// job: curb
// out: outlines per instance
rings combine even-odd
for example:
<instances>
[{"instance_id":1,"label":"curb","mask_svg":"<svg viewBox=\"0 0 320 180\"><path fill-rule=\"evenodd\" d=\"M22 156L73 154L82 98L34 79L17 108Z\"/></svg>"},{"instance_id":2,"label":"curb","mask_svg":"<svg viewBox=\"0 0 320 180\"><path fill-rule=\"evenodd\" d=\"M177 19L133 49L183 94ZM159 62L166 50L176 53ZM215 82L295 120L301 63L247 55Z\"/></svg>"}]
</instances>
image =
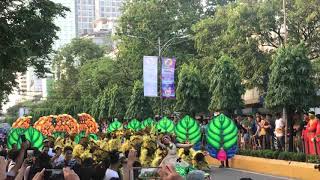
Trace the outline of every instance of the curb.
<instances>
[{"instance_id":1,"label":"curb","mask_svg":"<svg viewBox=\"0 0 320 180\"><path fill-rule=\"evenodd\" d=\"M305 180L315 180L320 178L320 171L313 168L316 164L300 162L270 159L254 157L237 155L232 158L229 162L230 167L237 169L245 170L260 173L291 178ZM207 157L207 160L210 165L220 165L219 161L211 157Z\"/></svg>"}]
</instances>

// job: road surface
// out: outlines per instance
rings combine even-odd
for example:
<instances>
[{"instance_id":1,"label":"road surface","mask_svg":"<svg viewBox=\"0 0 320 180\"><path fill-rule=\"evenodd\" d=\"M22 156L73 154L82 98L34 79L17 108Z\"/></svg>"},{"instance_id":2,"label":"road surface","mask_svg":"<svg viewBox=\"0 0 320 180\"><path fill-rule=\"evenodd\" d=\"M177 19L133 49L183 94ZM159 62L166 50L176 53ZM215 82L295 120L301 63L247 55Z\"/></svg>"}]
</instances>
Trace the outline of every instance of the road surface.
<instances>
[{"instance_id":1,"label":"road surface","mask_svg":"<svg viewBox=\"0 0 320 180\"><path fill-rule=\"evenodd\" d=\"M229 168L225 168L221 169L216 167L212 167L213 171L212 179L215 180L238 180L241 178L250 178L254 180L292 180L292 178L280 177L275 176L271 175L257 173L241 170Z\"/></svg>"}]
</instances>

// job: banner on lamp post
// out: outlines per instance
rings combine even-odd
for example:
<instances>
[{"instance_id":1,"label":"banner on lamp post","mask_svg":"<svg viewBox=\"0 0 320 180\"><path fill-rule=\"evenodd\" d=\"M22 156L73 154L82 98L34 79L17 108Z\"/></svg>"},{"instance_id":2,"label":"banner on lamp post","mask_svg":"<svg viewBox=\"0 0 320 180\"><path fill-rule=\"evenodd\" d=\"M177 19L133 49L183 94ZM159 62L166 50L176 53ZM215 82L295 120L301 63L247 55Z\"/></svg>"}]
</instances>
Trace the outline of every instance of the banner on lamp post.
<instances>
[{"instance_id":1,"label":"banner on lamp post","mask_svg":"<svg viewBox=\"0 0 320 180\"><path fill-rule=\"evenodd\" d=\"M174 58L162 58L162 69L161 76L162 80L161 87L161 94L163 98L175 98L175 88L174 79L175 69L176 59Z\"/></svg>"},{"instance_id":2,"label":"banner on lamp post","mask_svg":"<svg viewBox=\"0 0 320 180\"><path fill-rule=\"evenodd\" d=\"M149 97L157 97L158 95L158 57L156 56L144 56L143 59L143 73L144 91L144 96Z\"/></svg>"}]
</instances>

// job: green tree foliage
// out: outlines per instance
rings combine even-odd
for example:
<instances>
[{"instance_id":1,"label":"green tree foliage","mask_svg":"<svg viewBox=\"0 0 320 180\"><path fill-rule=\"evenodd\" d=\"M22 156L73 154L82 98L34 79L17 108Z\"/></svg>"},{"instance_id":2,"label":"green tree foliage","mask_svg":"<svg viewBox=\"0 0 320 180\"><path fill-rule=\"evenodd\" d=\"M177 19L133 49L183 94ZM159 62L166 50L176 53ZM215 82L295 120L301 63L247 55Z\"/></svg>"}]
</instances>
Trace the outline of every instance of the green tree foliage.
<instances>
[{"instance_id":1,"label":"green tree foliage","mask_svg":"<svg viewBox=\"0 0 320 180\"><path fill-rule=\"evenodd\" d=\"M108 113L109 117L116 117L123 116L125 113L125 99L124 95L123 95L121 90L117 84L114 84L110 90L109 95L109 111Z\"/></svg>"},{"instance_id":2,"label":"green tree foliage","mask_svg":"<svg viewBox=\"0 0 320 180\"><path fill-rule=\"evenodd\" d=\"M188 65L184 64L181 68L178 79L179 79L178 85L176 91L177 100L176 103L176 108L175 106L176 111L185 112L183 113L194 115L200 111L201 106L199 105L203 102L201 102L201 77L199 69L193 64Z\"/></svg>"},{"instance_id":3,"label":"green tree foliage","mask_svg":"<svg viewBox=\"0 0 320 180\"><path fill-rule=\"evenodd\" d=\"M150 104L149 99L146 97L144 97L143 89L143 85L141 81L136 81L134 85L134 87L132 91L132 95L131 95L129 104L127 108L126 115L127 118L136 118L143 119L146 117L151 117L153 113Z\"/></svg>"},{"instance_id":4,"label":"green tree foliage","mask_svg":"<svg viewBox=\"0 0 320 180\"><path fill-rule=\"evenodd\" d=\"M302 44L296 46L289 46L285 48L280 48L274 58L272 66L270 67L271 71L270 80L268 86L268 92L266 98L266 106L269 108L280 108L284 107L289 108L292 110L301 109L305 109L312 105L316 94L316 89L314 84L311 64L307 55L307 51L304 45Z\"/></svg>"},{"instance_id":5,"label":"green tree foliage","mask_svg":"<svg viewBox=\"0 0 320 180\"><path fill-rule=\"evenodd\" d=\"M247 4L233 4L225 6L218 6L215 11L216 11L213 17L205 18L194 26L193 29L195 33L195 45L207 64L212 64L223 55L225 54L234 59L238 70L247 87L251 88L253 87L257 87L262 90L264 89L264 79L267 73L268 59L268 54L262 52L259 48L259 42L251 35L253 34L252 27L246 25L246 21L257 21L252 17L256 15ZM207 69L205 64L205 71L209 72L211 70L210 65Z\"/></svg>"},{"instance_id":6,"label":"green tree foliage","mask_svg":"<svg viewBox=\"0 0 320 180\"><path fill-rule=\"evenodd\" d=\"M235 66L230 58L226 56L222 56L214 66L211 71L210 78L211 79L210 84L211 100L209 108L210 111L224 111L228 113L231 113L238 108L242 107L243 101L241 97L244 92L244 88L241 83L241 79L237 70Z\"/></svg>"},{"instance_id":7,"label":"green tree foliage","mask_svg":"<svg viewBox=\"0 0 320 180\"><path fill-rule=\"evenodd\" d=\"M98 99L99 99L99 115L98 119L106 119L108 117L109 107L109 90L107 87L106 90L105 88L101 94Z\"/></svg>"},{"instance_id":8,"label":"green tree foliage","mask_svg":"<svg viewBox=\"0 0 320 180\"><path fill-rule=\"evenodd\" d=\"M160 37L162 47L170 38L179 37L191 34L191 28L193 24L200 20L202 14L203 8L201 4L201 0L191 0L187 1L183 0L164 0L160 1L148 0L134 0L132 1L126 1L123 7L122 15L119 19L116 38L120 40L117 46L119 51L115 67L121 77L119 80L119 86L126 86L133 87L135 80L140 79L142 75L142 59L144 55L158 55L157 43L158 37ZM175 57L178 59L178 66L182 64L197 54L192 38L186 38L182 39L176 38L171 41L167 44L168 46L163 49L162 56ZM158 99L157 104L160 104Z\"/></svg>"},{"instance_id":9,"label":"green tree foliage","mask_svg":"<svg viewBox=\"0 0 320 180\"><path fill-rule=\"evenodd\" d=\"M225 54L236 60L235 63L246 86L250 88L254 87L258 87L263 94L267 89L268 77L270 72L268 68L272 64L271 57L277 48L281 47L284 42L284 35L281 30L283 22L282 1L277 0L261 1L256 1L244 0L236 3L224 3L228 5L214 7L215 11L214 15L203 19L194 26L195 38L195 45L202 56L207 57L212 60L219 59L221 55ZM308 52L308 56L312 59L319 57L320 52L318 47L320 34L317 30L320 23L319 15L320 5L318 0L293 0L287 2L287 11L288 41L294 44L298 44L302 41L305 42Z\"/></svg>"},{"instance_id":10,"label":"green tree foliage","mask_svg":"<svg viewBox=\"0 0 320 180\"><path fill-rule=\"evenodd\" d=\"M38 75L43 75L49 70L44 66L49 63L48 56L52 51L52 43L57 38L56 33L59 29L54 23L54 19L60 16L65 16L65 11L69 10L60 4L56 4L49 0L31 0L27 2L20 0L13 1L0 1L0 25L1 23L0 32L0 49L1 47L0 56L0 109L2 104L7 98L17 84L16 81L16 73L26 71L28 67L33 66Z\"/></svg>"}]
</instances>

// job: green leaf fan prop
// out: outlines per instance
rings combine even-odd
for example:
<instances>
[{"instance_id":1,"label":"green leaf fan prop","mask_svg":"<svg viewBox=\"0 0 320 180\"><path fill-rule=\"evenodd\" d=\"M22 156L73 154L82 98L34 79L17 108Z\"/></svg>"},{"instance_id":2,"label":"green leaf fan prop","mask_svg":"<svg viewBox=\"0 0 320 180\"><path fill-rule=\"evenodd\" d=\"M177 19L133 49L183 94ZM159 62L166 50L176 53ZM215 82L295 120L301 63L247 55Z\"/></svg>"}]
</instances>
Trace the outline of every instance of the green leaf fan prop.
<instances>
[{"instance_id":1,"label":"green leaf fan prop","mask_svg":"<svg viewBox=\"0 0 320 180\"><path fill-rule=\"evenodd\" d=\"M207 149L210 155L215 158L222 161L222 160L226 160L227 158L231 158L235 155L237 151L238 131L237 127L233 121L229 118L223 114L222 114L210 121L207 130L206 138L207 142Z\"/></svg>"},{"instance_id":2,"label":"green leaf fan prop","mask_svg":"<svg viewBox=\"0 0 320 180\"><path fill-rule=\"evenodd\" d=\"M176 124L175 131L177 141L181 143L189 142L193 144L194 144L198 143L201 139L201 129L197 121L190 117L190 116L186 116L182 119Z\"/></svg>"},{"instance_id":3,"label":"green leaf fan prop","mask_svg":"<svg viewBox=\"0 0 320 180\"><path fill-rule=\"evenodd\" d=\"M122 128L122 123L121 123L117 120L115 120L115 121L111 123L108 127L107 132L111 133L112 132L118 130Z\"/></svg>"},{"instance_id":4,"label":"green leaf fan prop","mask_svg":"<svg viewBox=\"0 0 320 180\"><path fill-rule=\"evenodd\" d=\"M171 120L166 117L162 118L158 123L157 122L156 129L163 133L172 133L174 132L174 128L175 126L172 120Z\"/></svg>"},{"instance_id":5,"label":"green leaf fan prop","mask_svg":"<svg viewBox=\"0 0 320 180\"><path fill-rule=\"evenodd\" d=\"M32 127L29 127L24 133L25 136L28 141L30 142L32 148L33 147L38 149L42 149L43 145L44 136L43 136L41 132L36 129Z\"/></svg>"},{"instance_id":6,"label":"green leaf fan prop","mask_svg":"<svg viewBox=\"0 0 320 180\"><path fill-rule=\"evenodd\" d=\"M155 122L152 118L148 118L146 119L143 121L142 121L141 125L141 129L145 129L147 127L152 127L155 123Z\"/></svg>"},{"instance_id":7,"label":"green leaf fan prop","mask_svg":"<svg viewBox=\"0 0 320 180\"><path fill-rule=\"evenodd\" d=\"M21 145L22 141L20 137L25 131L25 129L21 128L12 128L9 133L7 139L7 143L8 149L12 149L13 145L16 144L18 149L22 148L21 147Z\"/></svg>"},{"instance_id":8,"label":"green leaf fan prop","mask_svg":"<svg viewBox=\"0 0 320 180\"><path fill-rule=\"evenodd\" d=\"M55 138L62 137L60 138L65 138L66 132L56 132L52 133L52 136Z\"/></svg>"},{"instance_id":9,"label":"green leaf fan prop","mask_svg":"<svg viewBox=\"0 0 320 180\"><path fill-rule=\"evenodd\" d=\"M79 144L79 143L81 139L81 138L86 137L86 133L83 131L81 132L75 136L75 140L74 138L75 143ZM97 140L99 139L97 135L92 133L88 135L88 138L96 141Z\"/></svg>"},{"instance_id":10,"label":"green leaf fan prop","mask_svg":"<svg viewBox=\"0 0 320 180\"><path fill-rule=\"evenodd\" d=\"M130 129L132 129L134 131L139 131L141 128L141 122L140 121L136 119L132 119L128 124L127 128Z\"/></svg>"}]
</instances>

